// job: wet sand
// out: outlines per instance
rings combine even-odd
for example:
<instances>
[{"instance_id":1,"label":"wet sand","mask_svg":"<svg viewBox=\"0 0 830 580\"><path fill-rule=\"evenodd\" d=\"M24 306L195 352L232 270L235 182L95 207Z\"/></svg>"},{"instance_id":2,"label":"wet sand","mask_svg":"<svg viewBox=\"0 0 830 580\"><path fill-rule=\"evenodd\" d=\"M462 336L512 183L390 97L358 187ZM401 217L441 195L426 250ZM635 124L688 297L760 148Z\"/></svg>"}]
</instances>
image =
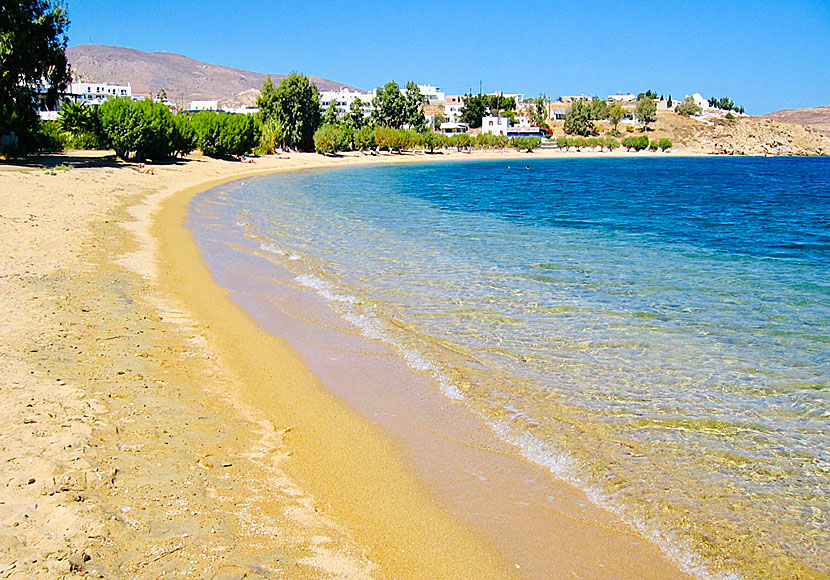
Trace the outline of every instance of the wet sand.
<instances>
[{"instance_id":1,"label":"wet sand","mask_svg":"<svg viewBox=\"0 0 830 580\"><path fill-rule=\"evenodd\" d=\"M183 222L190 199L200 190L250 173L347 163L420 161L451 156L346 156L339 158L292 154L290 159L263 158L250 165L197 157L175 164L154 166L155 175L144 175L108 158L68 154L41 161L73 168L47 171L38 166L0 166L0 233L4 242L0 259L1 301L7 322L0 326L0 358L3 368L0 456L4 489L0 503L0 577L25 578L101 577L288 578L504 578L524 576L488 538L441 506L389 428L371 423L343 403L285 341L266 332L216 286ZM566 550L551 559L551 577L580 577L580 562L614 569L621 555L570 525L548 530ZM649 556L611 577L684 577L650 547ZM609 524L613 537L628 538L632 532Z\"/></svg>"}]
</instances>

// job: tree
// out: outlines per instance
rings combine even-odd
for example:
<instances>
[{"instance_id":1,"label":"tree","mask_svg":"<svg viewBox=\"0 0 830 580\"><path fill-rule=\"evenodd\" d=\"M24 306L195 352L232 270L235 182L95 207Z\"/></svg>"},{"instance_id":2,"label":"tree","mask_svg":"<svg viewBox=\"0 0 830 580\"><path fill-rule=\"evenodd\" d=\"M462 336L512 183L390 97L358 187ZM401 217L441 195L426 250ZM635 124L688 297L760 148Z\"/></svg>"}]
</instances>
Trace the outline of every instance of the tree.
<instances>
[{"instance_id":1,"label":"tree","mask_svg":"<svg viewBox=\"0 0 830 580\"><path fill-rule=\"evenodd\" d=\"M402 93L399 86L396 82L392 81L381 88L377 89L376 95L372 102L374 107L373 118L376 124L380 126L395 128L402 128L406 121L407 105L406 99Z\"/></svg>"},{"instance_id":2,"label":"tree","mask_svg":"<svg viewBox=\"0 0 830 580\"><path fill-rule=\"evenodd\" d=\"M480 95L474 96L468 94L465 98L465 102L464 106L461 110L461 121L467 124L472 128L481 127L483 117L487 115L504 115L513 118L513 110L516 106L515 98L509 97L505 97L501 94L495 95Z\"/></svg>"},{"instance_id":3,"label":"tree","mask_svg":"<svg viewBox=\"0 0 830 580\"><path fill-rule=\"evenodd\" d=\"M333 99L330 103L322 120L323 125L333 125L337 124L338 120L337 105L337 101Z\"/></svg>"},{"instance_id":4,"label":"tree","mask_svg":"<svg viewBox=\"0 0 830 580\"><path fill-rule=\"evenodd\" d=\"M550 101L544 93L540 93L539 97L535 100L530 117L531 123L537 126L547 126L548 112L548 104Z\"/></svg>"},{"instance_id":5,"label":"tree","mask_svg":"<svg viewBox=\"0 0 830 580\"><path fill-rule=\"evenodd\" d=\"M617 126L621 119L625 117L627 113L625 109L618 103L615 103L609 107L608 112L608 118L612 124L614 129L614 133L617 134L618 132Z\"/></svg>"},{"instance_id":6,"label":"tree","mask_svg":"<svg viewBox=\"0 0 830 580\"><path fill-rule=\"evenodd\" d=\"M351 102L349 110L346 117L346 123L356 131L360 130L366 123L364 112L363 103L361 100L356 98Z\"/></svg>"},{"instance_id":7,"label":"tree","mask_svg":"<svg viewBox=\"0 0 830 580\"><path fill-rule=\"evenodd\" d=\"M589 117L592 120L603 120L608 118L609 110L608 103L604 100L594 97L588 105Z\"/></svg>"},{"instance_id":8,"label":"tree","mask_svg":"<svg viewBox=\"0 0 830 580\"><path fill-rule=\"evenodd\" d=\"M638 100L642 100L645 98L657 99L658 97L657 93L650 89L645 92L638 94L637 98Z\"/></svg>"},{"instance_id":9,"label":"tree","mask_svg":"<svg viewBox=\"0 0 830 580\"><path fill-rule=\"evenodd\" d=\"M167 99L167 95L165 89L161 88L158 92L156 96L156 98L159 102L164 103Z\"/></svg>"},{"instance_id":10,"label":"tree","mask_svg":"<svg viewBox=\"0 0 830 580\"><path fill-rule=\"evenodd\" d=\"M178 130L170 110L165 106L148 99L136 102L125 97L106 100L98 109L98 114L104 139L108 146L115 150L117 156L123 159L134 158L139 161L147 159L157 160L169 158L176 152L180 141L177 135Z\"/></svg>"},{"instance_id":11,"label":"tree","mask_svg":"<svg viewBox=\"0 0 830 580\"><path fill-rule=\"evenodd\" d=\"M572 103L571 109L567 114L565 120L564 129L565 133L585 136L597 134L596 128L591 121L589 107L583 99L578 99Z\"/></svg>"},{"instance_id":12,"label":"tree","mask_svg":"<svg viewBox=\"0 0 830 580\"><path fill-rule=\"evenodd\" d=\"M213 157L222 157L247 154L257 144L257 136L253 119L247 115L229 114L206 111L195 115L192 119L196 145L204 154Z\"/></svg>"},{"instance_id":13,"label":"tree","mask_svg":"<svg viewBox=\"0 0 830 580\"><path fill-rule=\"evenodd\" d=\"M436 131L440 130L442 124L446 121L446 117L442 113L438 113L433 116L432 125L432 130Z\"/></svg>"},{"instance_id":14,"label":"tree","mask_svg":"<svg viewBox=\"0 0 830 580\"><path fill-rule=\"evenodd\" d=\"M293 72L285 78L275 90L268 76L264 82L260 96L256 102L264 123L273 118L281 123L285 131L284 147L306 151L314 151L314 133L320 125L321 119L319 92L316 86L305 76Z\"/></svg>"},{"instance_id":15,"label":"tree","mask_svg":"<svg viewBox=\"0 0 830 580\"><path fill-rule=\"evenodd\" d=\"M690 116L699 114L703 108L696 104L693 98L687 96L684 100L676 106L675 110L678 114L686 116Z\"/></svg>"},{"instance_id":16,"label":"tree","mask_svg":"<svg viewBox=\"0 0 830 580\"><path fill-rule=\"evenodd\" d=\"M672 108L673 104L671 94L669 94L667 102L667 108L670 109Z\"/></svg>"},{"instance_id":17,"label":"tree","mask_svg":"<svg viewBox=\"0 0 830 580\"><path fill-rule=\"evenodd\" d=\"M341 145L342 139L338 127L332 124L324 124L314 134L315 147L318 152L324 154L332 155L341 149Z\"/></svg>"},{"instance_id":18,"label":"tree","mask_svg":"<svg viewBox=\"0 0 830 580\"><path fill-rule=\"evenodd\" d=\"M34 146L39 120L37 112L39 108L37 86L44 83L46 89L45 100L47 105L54 106L70 79L69 68L65 54L67 41L66 33L69 23L62 4L51 0L23 0L14 2L4 2L0 8L0 136L15 132L20 152L26 152Z\"/></svg>"},{"instance_id":19,"label":"tree","mask_svg":"<svg viewBox=\"0 0 830 580\"><path fill-rule=\"evenodd\" d=\"M657 106L656 102L653 98L646 96L639 101L636 108L636 114L638 119L644 126L645 130L649 130L649 124L657 120Z\"/></svg>"},{"instance_id":20,"label":"tree","mask_svg":"<svg viewBox=\"0 0 830 580\"><path fill-rule=\"evenodd\" d=\"M419 88L413 81L409 81L406 85L406 89L404 95L404 124L417 131L423 131L426 127L426 118L423 112L423 107L428 101L426 97L421 93Z\"/></svg>"}]
</instances>

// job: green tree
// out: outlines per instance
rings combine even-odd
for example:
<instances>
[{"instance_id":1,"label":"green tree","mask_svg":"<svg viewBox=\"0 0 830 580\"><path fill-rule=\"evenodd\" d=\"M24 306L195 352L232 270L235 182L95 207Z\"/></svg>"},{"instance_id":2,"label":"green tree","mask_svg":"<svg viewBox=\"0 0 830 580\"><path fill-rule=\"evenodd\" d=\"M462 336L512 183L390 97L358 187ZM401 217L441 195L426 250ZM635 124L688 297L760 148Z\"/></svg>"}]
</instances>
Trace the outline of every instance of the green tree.
<instances>
[{"instance_id":1,"label":"green tree","mask_svg":"<svg viewBox=\"0 0 830 580\"><path fill-rule=\"evenodd\" d=\"M638 101L647 98L653 99L657 99L658 97L657 93L650 89L645 92L641 93L637 96Z\"/></svg>"},{"instance_id":2,"label":"green tree","mask_svg":"<svg viewBox=\"0 0 830 580\"><path fill-rule=\"evenodd\" d=\"M354 134L354 141L355 147L361 151L368 149L375 149L376 145L375 130L369 126L363 126Z\"/></svg>"},{"instance_id":3,"label":"green tree","mask_svg":"<svg viewBox=\"0 0 830 580\"><path fill-rule=\"evenodd\" d=\"M346 123L356 131L360 130L366 123L364 111L363 102L359 99L354 99L350 105L349 111L346 117Z\"/></svg>"},{"instance_id":4,"label":"green tree","mask_svg":"<svg viewBox=\"0 0 830 580\"><path fill-rule=\"evenodd\" d=\"M672 98L670 94L668 97L667 104L667 108L670 109L672 108L673 104Z\"/></svg>"},{"instance_id":5,"label":"green tree","mask_svg":"<svg viewBox=\"0 0 830 580\"><path fill-rule=\"evenodd\" d=\"M537 126L547 126L548 112L548 105L550 100L544 93L540 93L539 97L535 101L531 110L530 119L531 123Z\"/></svg>"},{"instance_id":6,"label":"green tree","mask_svg":"<svg viewBox=\"0 0 830 580\"><path fill-rule=\"evenodd\" d=\"M636 115L638 119L642 124L646 130L649 130L649 125L657 120L657 104L655 100L648 96L646 96L639 100L636 109Z\"/></svg>"},{"instance_id":7,"label":"green tree","mask_svg":"<svg viewBox=\"0 0 830 580\"><path fill-rule=\"evenodd\" d=\"M663 138L659 140L658 144L661 150L664 151L668 150L672 147L672 143L670 139L666 138Z\"/></svg>"},{"instance_id":8,"label":"green tree","mask_svg":"<svg viewBox=\"0 0 830 580\"><path fill-rule=\"evenodd\" d=\"M423 112L423 107L429 100L421 93L419 88L413 81L409 81L406 86L404 97L404 124L417 131L423 131L426 127L426 118Z\"/></svg>"},{"instance_id":9,"label":"green tree","mask_svg":"<svg viewBox=\"0 0 830 580\"><path fill-rule=\"evenodd\" d=\"M338 121L337 101L333 99L330 103L322 120L322 124L336 125Z\"/></svg>"},{"instance_id":10,"label":"green tree","mask_svg":"<svg viewBox=\"0 0 830 580\"><path fill-rule=\"evenodd\" d=\"M373 118L375 124L385 127L400 128L406 123L407 103L406 99L402 93L399 86L396 82L392 81L377 89L375 97L372 102L374 107Z\"/></svg>"},{"instance_id":11,"label":"green tree","mask_svg":"<svg viewBox=\"0 0 830 580\"><path fill-rule=\"evenodd\" d=\"M164 103L167 99L167 95L165 89L161 88L157 93L156 98L159 102Z\"/></svg>"},{"instance_id":12,"label":"green tree","mask_svg":"<svg viewBox=\"0 0 830 580\"><path fill-rule=\"evenodd\" d=\"M194 130L196 146L206 155L213 157L222 157L244 155L250 152L258 142L258 136L256 132L253 118L247 115L229 114L205 111L192 117L192 125Z\"/></svg>"},{"instance_id":13,"label":"green tree","mask_svg":"<svg viewBox=\"0 0 830 580\"><path fill-rule=\"evenodd\" d=\"M342 136L337 126L330 124L324 124L315 132L314 137L315 145L316 149L319 153L331 155L342 149Z\"/></svg>"},{"instance_id":14,"label":"green tree","mask_svg":"<svg viewBox=\"0 0 830 580\"><path fill-rule=\"evenodd\" d=\"M466 95L465 99L465 103L461 110L461 121L467 124L472 128L481 127L483 117L487 115L500 115L510 117L514 122L514 115L513 111L516 106L515 98L498 95Z\"/></svg>"},{"instance_id":15,"label":"green tree","mask_svg":"<svg viewBox=\"0 0 830 580\"><path fill-rule=\"evenodd\" d=\"M596 128L591 121L589 107L583 99L578 99L572 103L571 109L566 115L564 126L565 133L585 136L597 134Z\"/></svg>"},{"instance_id":16,"label":"green tree","mask_svg":"<svg viewBox=\"0 0 830 580\"><path fill-rule=\"evenodd\" d=\"M305 76L292 73L283 79L275 90L269 76L265 80L257 104L264 123L275 118L284 128L285 132L284 147L310 152L314 150L314 133L319 126L321 121L319 94L317 87Z\"/></svg>"},{"instance_id":17,"label":"green tree","mask_svg":"<svg viewBox=\"0 0 830 580\"><path fill-rule=\"evenodd\" d=\"M604 120L608 118L609 114L609 104L604 100L594 97L588 105L589 117L592 120Z\"/></svg>"},{"instance_id":18,"label":"green tree","mask_svg":"<svg viewBox=\"0 0 830 580\"><path fill-rule=\"evenodd\" d=\"M690 116L699 114L703 108L696 104L693 98L687 96L684 100L675 107L675 111L679 114L685 116Z\"/></svg>"},{"instance_id":19,"label":"green tree","mask_svg":"<svg viewBox=\"0 0 830 580\"><path fill-rule=\"evenodd\" d=\"M65 54L67 41L66 33L69 23L62 3L50 0L23 0L12 2L4 2L0 8L0 136L15 132L19 152L29 152L35 144L39 120L37 112L40 104L37 87L43 83L45 87L45 105L54 106L70 79L69 68Z\"/></svg>"},{"instance_id":20,"label":"green tree","mask_svg":"<svg viewBox=\"0 0 830 580\"><path fill-rule=\"evenodd\" d=\"M103 139L109 147L115 150L117 156L123 159L133 158L141 162L147 159L160 160L173 156L176 151L178 142L177 128L170 110L165 106L148 99L136 102L125 97L106 100L98 109Z\"/></svg>"},{"instance_id":21,"label":"green tree","mask_svg":"<svg viewBox=\"0 0 830 580\"><path fill-rule=\"evenodd\" d=\"M608 118L613 126L614 133L617 134L619 133L618 128L618 124L622 118L626 117L626 110L619 103L615 103L609 107L608 114Z\"/></svg>"},{"instance_id":22,"label":"green tree","mask_svg":"<svg viewBox=\"0 0 830 580\"><path fill-rule=\"evenodd\" d=\"M438 113L433 116L432 123L432 129L435 131L439 131L443 123L446 122L446 117L442 113Z\"/></svg>"},{"instance_id":23,"label":"green tree","mask_svg":"<svg viewBox=\"0 0 830 580\"><path fill-rule=\"evenodd\" d=\"M284 146L286 135L285 128L277 118L272 118L261 125L260 148L265 154L272 154Z\"/></svg>"}]
</instances>

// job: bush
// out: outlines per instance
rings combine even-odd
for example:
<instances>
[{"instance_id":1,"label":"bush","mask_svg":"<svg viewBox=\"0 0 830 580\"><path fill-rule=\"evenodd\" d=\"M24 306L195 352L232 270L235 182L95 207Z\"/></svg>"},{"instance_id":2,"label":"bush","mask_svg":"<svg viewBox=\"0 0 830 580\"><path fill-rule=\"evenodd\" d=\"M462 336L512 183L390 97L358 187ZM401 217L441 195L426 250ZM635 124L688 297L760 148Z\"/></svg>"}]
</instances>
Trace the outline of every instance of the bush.
<instances>
[{"instance_id":1,"label":"bush","mask_svg":"<svg viewBox=\"0 0 830 580\"><path fill-rule=\"evenodd\" d=\"M620 147L620 143L618 140L611 137L607 137L605 140L605 145L608 149L609 151L613 151L619 148Z\"/></svg>"},{"instance_id":2,"label":"bush","mask_svg":"<svg viewBox=\"0 0 830 580\"><path fill-rule=\"evenodd\" d=\"M369 126L363 126L354 135L354 146L361 151L368 149L373 150L376 146L375 130Z\"/></svg>"},{"instance_id":3,"label":"bush","mask_svg":"<svg viewBox=\"0 0 830 580\"><path fill-rule=\"evenodd\" d=\"M672 147L672 142L667 138L661 138L658 143L659 147L662 151L666 151Z\"/></svg>"},{"instance_id":4,"label":"bush","mask_svg":"<svg viewBox=\"0 0 830 580\"><path fill-rule=\"evenodd\" d=\"M645 149L649 146L649 140L647 136L640 136L638 137L632 136L622 139L622 146L626 147L630 151L633 149L637 151L641 151Z\"/></svg>"},{"instance_id":5,"label":"bush","mask_svg":"<svg viewBox=\"0 0 830 580\"><path fill-rule=\"evenodd\" d=\"M648 148L650 149L648 150L655 152L659 149L659 145L657 140L652 140L649 144Z\"/></svg>"},{"instance_id":6,"label":"bush","mask_svg":"<svg viewBox=\"0 0 830 580\"><path fill-rule=\"evenodd\" d=\"M556 139L556 144L559 149L567 150L571 145L571 141L569 137L565 136L561 136Z\"/></svg>"},{"instance_id":7,"label":"bush","mask_svg":"<svg viewBox=\"0 0 830 580\"><path fill-rule=\"evenodd\" d=\"M697 115L702 112L702 107L696 104L692 97L687 97L675 107L675 112L681 115L688 116Z\"/></svg>"},{"instance_id":8,"label":"bush","mask_svg":"<svg viewBox=\"0 0 830 580\"><path fill-rule=\"evenodd\" d=\"M248 115L219 113L206 111L194 115L191 119L191 124L194 133L196 146L206 155L213 157L222 157L248 154L259 141L255 128L254 119Z\"/></svg>"},{"instance_id":9,"label":"bush","mask_svg":"<svg viewBox=\"0 0 830 580\"><path fill-rule=\"evenodd\" d=\"M260 130L261 134L259 148L265 154L274 154L279 149L283 147L286 139L287 134L284 127L280 121L275 118L270 118L264 122Z\"/></svg>"},{"instance_id":10,"label":"bush","mask_svg":"<svg viewBox=\"0 0 830 580\"><path fill-rule=\"evenodd\" d=\"M528 152L532 152L536 148L540 146L542 141L540 137L536 136L523 136L521 137L513 137L509 139L509 145L519 150L523 149Z\"/></svg>"},{"instance_id":11,"label":"bush","mask_svg":"<svg viewBox=\"0 0 830 580\"><path fill-rule=\"evenodd\" d=\"M314 134L314 141L317 152L324 154L333 154L340 150L344 150L343 136L342 132L336 125L326 124L319 128Z\"/></svg>"},{"instance_id":12,"label":"bush","mask_svg":"<svg viewBox=\"0 0 830 580\"><path fill-rule=\"evenodd\" d=\"M35 135L34 142L35 149L42 152L51 152L62 151L68 147L68 136L60 127L58 121L41 121L38 127L38 131Z\"/></svg>"},{"instance_id":13,"label":"bush","mask_svg":"<svg viewBox=\"0 0 830 580\"><path fill-rule=\"evenodd\" d=\"M458 133L450 136L448 140L448 145L456 147L459 150L468 148L472 146L472 139L470 135L466 133Z\"/></svg>"},{"instance_id":14,"label":"bush","mask_svg":"<svg viewBox=\"0 0 830 580\"><path fill-rule=\"evenodd\" d=\"M134 158L140 161L147 159L157 160L169 158L174 154L178 140L177 129L172 114L166 106L149 100L135 102L127 98L118 98L105 101L97 110L101 125L102 137L107 146L115 150L117 156L123 159Z\"/></svg>"}]
</instances>

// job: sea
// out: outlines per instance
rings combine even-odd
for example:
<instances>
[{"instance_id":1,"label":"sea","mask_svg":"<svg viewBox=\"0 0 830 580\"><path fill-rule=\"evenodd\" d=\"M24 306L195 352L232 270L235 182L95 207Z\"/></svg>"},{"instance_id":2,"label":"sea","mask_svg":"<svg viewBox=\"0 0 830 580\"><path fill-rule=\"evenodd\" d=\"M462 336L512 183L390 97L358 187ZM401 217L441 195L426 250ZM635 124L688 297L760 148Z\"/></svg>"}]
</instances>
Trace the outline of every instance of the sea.
<instances>
[{"instance_id":1,"label":"sea","mask_svg":"<svg viewBox=\"0 0 830 580\"><path fill-rule=\"evenodd\" d=\"M221 230L228 239L244 240L249 257L282 269L293 286L313 293L355 333L390 346L404 364L430 376L442 396L463 405L503 441L648 537L683 569L702 579L830 578L830 158L677 157L537 159L530 154L521 159L362 166L300 171L246 179L207 191L194 200L189 221L198 243ZM208 267L233 259L227 252L204 252Z\"/></svg>"}]
</instances>

